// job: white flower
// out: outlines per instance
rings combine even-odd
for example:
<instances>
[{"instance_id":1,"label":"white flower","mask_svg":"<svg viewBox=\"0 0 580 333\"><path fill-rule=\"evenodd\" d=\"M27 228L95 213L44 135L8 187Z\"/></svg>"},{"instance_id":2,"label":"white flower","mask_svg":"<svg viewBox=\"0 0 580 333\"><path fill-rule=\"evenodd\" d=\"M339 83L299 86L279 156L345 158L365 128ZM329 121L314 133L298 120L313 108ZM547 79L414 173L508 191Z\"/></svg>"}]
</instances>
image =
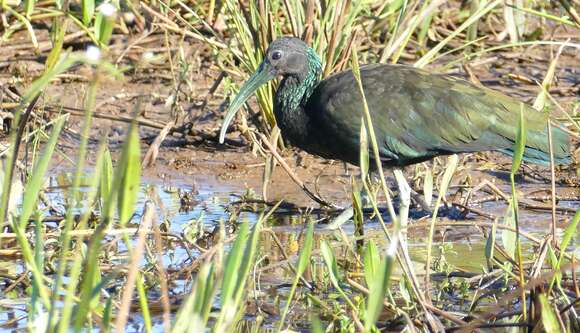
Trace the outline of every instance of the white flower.
<instances>
[{"instance_id":1,"label":"white flower","mask_svg":"<svg viewBox=\"0 0 580 333\"><path fill-rule=\"evenodd\" d=\"M110 17L116 14L117 10L112 4L108 3L103 3L103 4L99 6L98 10L106 17Z\"/></svg>"},{"instance_id":2,"label":"white flower","mask_svg":"<svg viewBox=\"0 0 580 333\"><path fill-rule=\"evenodd\" d=\"M98 62L101 56L101 52L99 48L97 46L91 45L87 48L87 49L85 53L86 58L90 61L93 62Z\"/></svg>"},{"instance_id":3,"label":"white flower","mask_svg":"<svg viewBox=\"0 0 580 333\"><path fill-rule=\"evenodd\" d=\"M142 58L145 61L152 61L155 57L154 53L150 51L147 51L143 53Z\"/></svg>"}]
</instances>

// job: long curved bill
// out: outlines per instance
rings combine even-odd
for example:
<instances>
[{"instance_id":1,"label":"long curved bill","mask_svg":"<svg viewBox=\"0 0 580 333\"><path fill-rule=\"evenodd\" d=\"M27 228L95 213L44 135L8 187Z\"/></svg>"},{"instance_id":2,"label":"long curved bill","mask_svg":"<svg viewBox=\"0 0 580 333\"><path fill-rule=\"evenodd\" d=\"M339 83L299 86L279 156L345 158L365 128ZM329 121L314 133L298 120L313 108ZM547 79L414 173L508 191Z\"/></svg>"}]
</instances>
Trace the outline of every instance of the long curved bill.
<instances>
[{"instance_id":1,"label":"long curved bill","mask_svg":"<svg viewBox=\"0 0 580 333\"><path fill-rule=\"evenodd\" d=\"M220 144L224 142L225 135L230 124L237 112L246 101L250 97L256 92L259 87L271 80L275 77L271 67L268 63L262 62L255 73L248 79L240 89L238 94L231 103L225 116L221 129L219 139Z\"/></svg>"}]
</instances>

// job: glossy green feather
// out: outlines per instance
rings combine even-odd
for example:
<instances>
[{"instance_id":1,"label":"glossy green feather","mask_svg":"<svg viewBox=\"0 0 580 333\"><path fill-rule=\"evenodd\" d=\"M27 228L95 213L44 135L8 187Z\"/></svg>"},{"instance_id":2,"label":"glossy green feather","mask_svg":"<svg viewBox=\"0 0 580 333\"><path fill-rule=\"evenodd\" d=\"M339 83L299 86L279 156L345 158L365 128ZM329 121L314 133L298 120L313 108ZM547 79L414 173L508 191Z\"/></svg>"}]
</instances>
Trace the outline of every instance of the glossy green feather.
<instances>
[{"instance_id":1,"label":"glossy green feather","mask_svg":"<svg viewBox=\"0 0 580 333\"><path fill-rule=\"evenodd\" d=\"M380 145L381 158L385 165L401 166L423 161L438 155L489 150L497 150L510 154L515 140L521 103L496 91L475 86L464 80L444 75L433 74L411 67L392 65L376 64L361 67L361 75L366 97ZM310 138L299 139L302 148L323 156L333 155L337 159L341 159L356 164L358 156L361 101L352 73L348 71L331 76L319 83L303 109L309 119L310 132L315 134ZM524 105L527 128L527 144L524 158L535 163L549 163L547 132L547 115ZM555 162L566 163L569 159L567 134L558 128L553 128ZM309 145L303 141L312 142L319 142Z\"/></svg>"}]
</instances>

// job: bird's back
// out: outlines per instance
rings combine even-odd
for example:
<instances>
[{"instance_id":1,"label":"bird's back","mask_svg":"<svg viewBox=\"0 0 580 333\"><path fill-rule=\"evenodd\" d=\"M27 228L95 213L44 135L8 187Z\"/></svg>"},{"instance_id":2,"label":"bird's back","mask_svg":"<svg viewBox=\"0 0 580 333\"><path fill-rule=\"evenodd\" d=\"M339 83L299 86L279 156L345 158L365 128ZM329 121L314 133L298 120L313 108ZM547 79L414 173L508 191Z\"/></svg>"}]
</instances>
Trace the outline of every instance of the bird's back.
<instances>
[{"instance_id":1,"label":"bird's back","mask_svg":"<svg viewBox=\"0 0 580 333\"><path fill-rule=\"evenodd\" d=\"M520 111L523 107L526 125L526 149L523 158L533 163L545 164L549 162L549 146L547 136L547 114L538 111L516 100L493 90L476 86L464 80L446 75L434 74L411 67L396 65L375 64L361 67L361 75L366 98L372 117L374 130L377 135L381 157L385 165L400 166L423 161L438 155L489 150L497 150L511 155L518 127ZM348 161L354 164L358 163L359 138L362 110L362 99L351 71L345 71L331 76L319 83L305 107L315 130L323 135L317 139L326 147L317 150L325 150L325 156ZM553 150L556 163L561 164L570 162L568 134L553 126Z\"/></svg>"}]
</instances>

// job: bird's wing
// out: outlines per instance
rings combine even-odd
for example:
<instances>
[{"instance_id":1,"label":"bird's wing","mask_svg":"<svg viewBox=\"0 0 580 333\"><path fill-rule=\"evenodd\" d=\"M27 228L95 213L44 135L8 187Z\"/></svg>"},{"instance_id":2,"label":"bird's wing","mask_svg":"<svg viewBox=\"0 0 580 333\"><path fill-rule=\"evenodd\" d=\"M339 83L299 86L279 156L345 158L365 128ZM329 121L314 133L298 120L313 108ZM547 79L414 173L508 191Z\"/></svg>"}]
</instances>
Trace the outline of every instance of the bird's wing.
<instances>
[{"instance_id":1,"label":"bird's wing","mask_svg":"<svg viewBox=\"0 0 580 333\"><path fill-rule=\"evenodd\" d=\"M510 150L516 137L520 107L524 108L528 132L528 147L545 150L547 142L545 134L547 116L513 99L492 90L475 86L464 80L448 76L428 73L424 71L409 67L377 64L361 67L361 74L365 95L372 116L373 126L379 142L381 157L385 160L400 160L403 165L405 161L423 159L442 154L488 150ZM308 108L314 119L331 134L341 138L342 144L358 145L362 111L362 100L352 73L348 71L330 77L320 83L311 99L313 105Z\"/></svg>"}]
</instances>

